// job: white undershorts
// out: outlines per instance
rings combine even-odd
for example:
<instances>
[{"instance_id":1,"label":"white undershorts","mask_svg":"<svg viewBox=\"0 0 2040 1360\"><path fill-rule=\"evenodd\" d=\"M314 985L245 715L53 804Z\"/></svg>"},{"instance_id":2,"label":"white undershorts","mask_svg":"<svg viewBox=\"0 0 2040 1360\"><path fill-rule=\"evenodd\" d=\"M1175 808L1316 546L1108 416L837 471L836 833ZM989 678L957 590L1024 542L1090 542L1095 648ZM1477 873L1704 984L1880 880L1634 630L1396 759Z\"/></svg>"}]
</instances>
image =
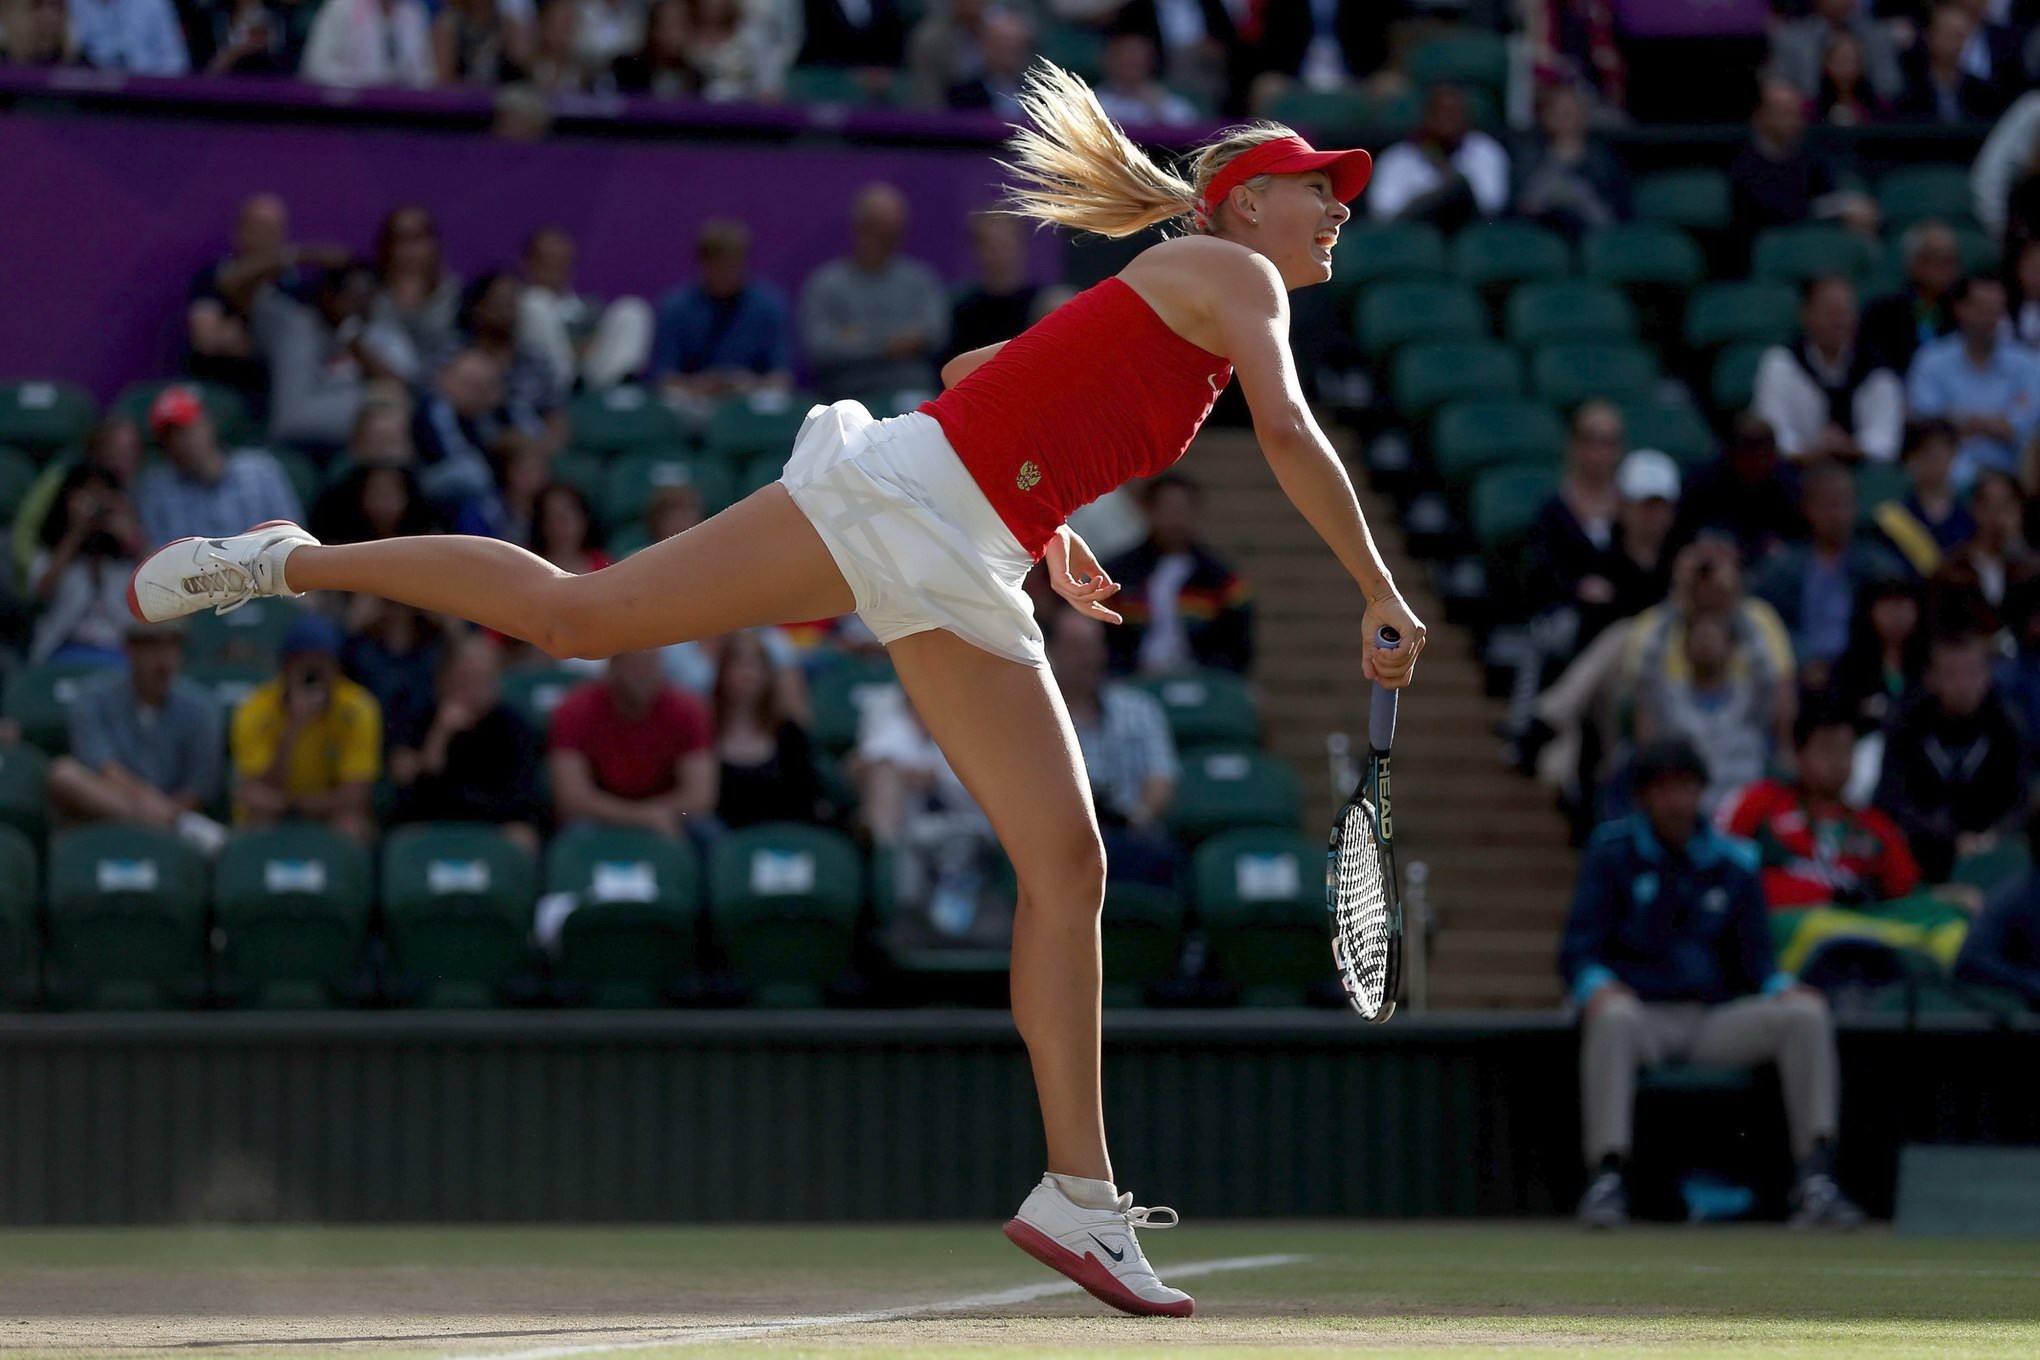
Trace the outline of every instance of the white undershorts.
<instances>
[{"instance_id":1,"label":"white undershorts","mask_svg":"<svg viewBox=\"0 0 2040 1360\"><path fill-rule=\"evenodd\" d=\"M932 417L917 411L878 422L855 400L811 409L780 480L819 533L854 593L857 613L881 643L933 629L947 629L976 646L1029 666L1045 665L1042 634L1022 583L1034 562L991 505Z\"/></svg>"}]
</instances>

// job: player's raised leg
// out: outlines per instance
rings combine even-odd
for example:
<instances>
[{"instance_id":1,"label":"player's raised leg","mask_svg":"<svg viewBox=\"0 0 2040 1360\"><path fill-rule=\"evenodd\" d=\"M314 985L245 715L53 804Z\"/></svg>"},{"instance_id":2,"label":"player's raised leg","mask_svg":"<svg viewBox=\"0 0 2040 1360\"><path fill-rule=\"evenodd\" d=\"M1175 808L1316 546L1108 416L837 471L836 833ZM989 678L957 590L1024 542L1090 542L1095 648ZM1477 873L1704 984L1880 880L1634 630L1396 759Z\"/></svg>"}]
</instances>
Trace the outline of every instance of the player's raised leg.
<instances>
[{"instance_id":1,"label":"player's raised leg","mask_svg":"<svg viewBox=\"0 0 2040 1360\"><path fill-rule=\"evenodd\" d=\"M152 553L136 570L129 603L138 615L154 622L263 595L289 595L318 590L360 592L463 618L530 642L557 657L595 657L714 635L748 626L838 616L854 608L853 594L821 539L783 487L773 483L705 522L599 572L575 577L516 545L488 538L451 535L419 536L348 545L321 545L297 525L269 524L227 539L188 539Z\"/></svg>"},{"instance_id":2,"label":"player's raised leg","mask_svg":"<svg viewBox=\"0 0 2040 1360\"><path fill-rule=\"evenodd\" d=\"M1049 1172L1006 1229L1016 1244L1115 1307L1132 1313L1189 1315L1190 1296L1160 1283L1141 1250L1133 1229L1173 1224L1173 1210L1139 1210L1115 1185L1104 1132L1100 1075L1102 988L1099 927L1106 865L1087 779L1073 728L1048 672L994 655L940 629L896 640L888 650L922 720L992 824L1014 866L1019 885L1011 958L1011 993L1014 1018L1028 1050L1045 1125Z\"/></svg>"}]
</instances>

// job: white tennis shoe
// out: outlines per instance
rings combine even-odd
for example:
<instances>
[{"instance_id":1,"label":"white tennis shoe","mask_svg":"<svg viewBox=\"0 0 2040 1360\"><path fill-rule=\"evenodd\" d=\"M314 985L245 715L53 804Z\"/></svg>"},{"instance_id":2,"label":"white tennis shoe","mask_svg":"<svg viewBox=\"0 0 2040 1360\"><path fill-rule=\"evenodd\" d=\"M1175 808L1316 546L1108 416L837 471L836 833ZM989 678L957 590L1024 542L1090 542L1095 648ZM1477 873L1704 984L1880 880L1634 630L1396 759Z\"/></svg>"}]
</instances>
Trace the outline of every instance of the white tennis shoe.
<instances>
[{"instance_id":1,"label":"white tennis shoe","mask_svg":"<svg viewBox=\"0 0 2040 1360\"><path fill-rule=\"evenodd\" d=\"M158 624L210 608L223 615L256 597L296 597L285 584L284 563L293 548L319 542L309 532L289 521L268 521L238 535L222 538L191 537L170 542L143 560L132 572L127 601L135 618Z\"/></svg>"},{"instance_id":2,"label":"white tennis shoe","mask_svg":"<svg viewBox=\"0 0 2040 1360\"><path fill-rule=\"evenodd\" d=\"M1114 1209L1093 1209L1075 1204L1051 1178L1045 1176L1004 1229L1005 1235L1025 1252L1071 1279L1101 1301L1129 1314L1188 1317L1195 1307L1192 1296L1162 1284L1144 1256L1134 1232L1135 1228L1169 1228L1179 1221L1174 1209L1134 1207L1131 1194L1121 1194Z\"/></svg>"}]
</instances>

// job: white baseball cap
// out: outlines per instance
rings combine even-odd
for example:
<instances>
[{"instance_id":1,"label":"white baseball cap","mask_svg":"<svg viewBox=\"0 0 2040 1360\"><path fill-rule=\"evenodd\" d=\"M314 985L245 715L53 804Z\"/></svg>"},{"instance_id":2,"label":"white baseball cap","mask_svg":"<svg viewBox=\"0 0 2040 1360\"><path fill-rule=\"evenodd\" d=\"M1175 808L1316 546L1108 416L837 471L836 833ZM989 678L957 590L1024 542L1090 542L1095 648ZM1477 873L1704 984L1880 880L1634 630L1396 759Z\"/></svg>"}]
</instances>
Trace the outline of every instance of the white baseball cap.
<instances>
[{"instance_id":1,"label":"white baseball cap","mask_svg":"<svg viewBox=\"0 0 2040 1360\"><path fill-rule=\"evenodd\" d=\"M1669 455L1654 449L1637 449L1626 455L1619 466L1616 478L1617 489L1622 498L1629 501L1640 501L1655 498L1677 503L1680 495L1681 479L1676 463Z\"/></svg>"}]
</instances>

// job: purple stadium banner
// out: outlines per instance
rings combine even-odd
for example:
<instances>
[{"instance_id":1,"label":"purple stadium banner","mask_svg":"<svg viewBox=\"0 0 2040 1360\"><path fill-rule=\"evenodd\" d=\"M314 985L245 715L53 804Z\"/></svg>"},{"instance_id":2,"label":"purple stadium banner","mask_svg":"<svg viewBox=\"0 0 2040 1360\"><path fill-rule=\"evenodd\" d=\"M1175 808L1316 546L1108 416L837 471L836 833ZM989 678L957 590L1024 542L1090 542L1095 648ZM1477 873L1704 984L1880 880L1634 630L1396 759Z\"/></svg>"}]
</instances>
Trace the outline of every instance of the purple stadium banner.
<instances>
[{"instance_id":1,"label":"purple stadium banner","mask_svg":"<svg viewBox=\"0 0 2040 1360\"><path fill-rule=\"evenodd\" d=\"M1628 36L1653 38L1754 36L1763 33L1771 15L1769 0L1617 0L1618 24Z\"/></svg>"},{"instance_id":2,"label":"purple stadium banner","mask_svg":"<svg viewBox=\"0 0 2040 1360\"><path fill-rule=\"evenodd\" d=\"M186 292L195 271L224 251L237 205L255 191L279 192L291 208L295 238L368 250L381 217L399 203L422 203L439 217L451 267L465 274L514 263L524 236L542 224L564 225L581 245L579 285L593 293L656 296L693 275L692 240L702 221L735 216L753 228L755 271L794 292L810 270L845 249L850 198L865 182L883 178L903 188L914 208L905 248L954 281L971 268L963 218L995 195L999 171L986 152L887 148L819 149L734 144L646 143L560 137L536 143L508 142L473 133L299 126L270 127L105 117L52 118L0 115L0 159L9 207L0 214L0 255L7 278L0 308L0 378L53 375L81 382L106 400L126 382L177 370ZM1060 244L1045 231L1034 242L1036 277L1052 276Z\"/></svg>"}]
</instances>

